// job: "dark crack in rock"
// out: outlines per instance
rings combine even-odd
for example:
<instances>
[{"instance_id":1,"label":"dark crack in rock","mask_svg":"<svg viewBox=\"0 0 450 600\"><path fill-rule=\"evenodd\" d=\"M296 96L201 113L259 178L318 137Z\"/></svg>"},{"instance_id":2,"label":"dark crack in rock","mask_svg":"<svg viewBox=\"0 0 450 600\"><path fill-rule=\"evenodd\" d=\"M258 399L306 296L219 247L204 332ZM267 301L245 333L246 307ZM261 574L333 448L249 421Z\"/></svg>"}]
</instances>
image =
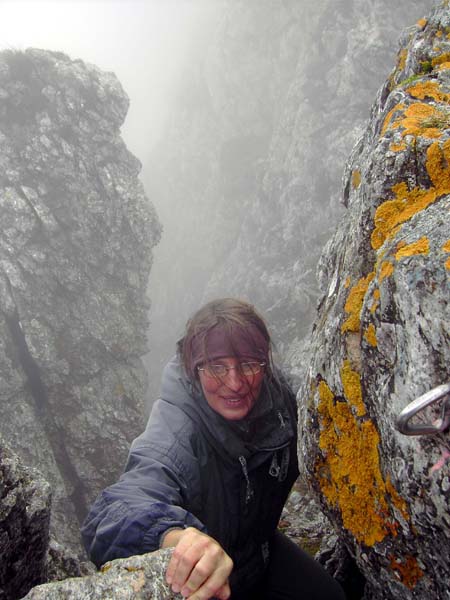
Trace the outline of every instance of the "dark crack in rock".
<instances>
[{"instance_id":1,"label":"dark crack in rock","mask_svg":"<svg viewBox=\"0 0 450 600\"><path fill-rule=\"evenodd\" d=\"M429 17L420 20L403 37L396 68L378 94L367 129L351 155L344 180L344 200L348 210L322 256L319 268L322 295L311 346L312 358L308 377L299 392L301 439L299 453L320 502L367 581L365 598L378 600L449 599L450 568L447 550L450 544L449 493L448 467L443 460L450 447L450 432L427 437L406 437L395 429L395 418L408 403L437 385L450 381L450 238L450 10L447 2L440 2ZM440 406L420 418L432 421L438 417Z\"/></svg>"},{"instance_id":2,"label":"dark crack in rock","mask_svg":"<svg viewBox=\"0 0 450 600\"><path fill-rule=\"evenodd\" d=\"M145 295L153 247L159 238L160 227L138 177L141 166L122 141L119 130L128 109L128 99L115 76L58 52L30 49L24 52L5 51L0 54L0 211L3 219L0 237L0 399L2 406L1 432L26 464L39 468L51 484L53 495L52 528L58 541L79 550L78 524L96 493L117 477L125 461L130 441L141 431L145 423L144 394L147 380L140 356L145 354L148 302Z\"/></svg>"},{"instance_id":3,"label":"dark crack in rock","mask_svg":"<svg viewBox=\"0 0 450 600\"><path fill-rule=\"evenodd\" d=\"M49 533L50 509L50 489L48 484L36 470L24 467L16 454L9 449L4 440L0 438L0 598L4 600L15 600L22 597L34 586L46 581L46 556Z\"/></svg>"}]
</instances>

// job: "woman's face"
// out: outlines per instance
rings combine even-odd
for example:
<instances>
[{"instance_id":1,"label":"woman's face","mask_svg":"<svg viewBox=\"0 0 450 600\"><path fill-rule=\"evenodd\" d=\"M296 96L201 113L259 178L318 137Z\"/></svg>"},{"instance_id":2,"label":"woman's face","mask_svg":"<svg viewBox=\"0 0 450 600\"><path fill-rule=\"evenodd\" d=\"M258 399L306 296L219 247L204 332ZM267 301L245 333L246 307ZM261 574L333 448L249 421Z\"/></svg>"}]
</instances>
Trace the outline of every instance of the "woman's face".
<instances>
[{"instance_id":1,"label":"woman's face","mask_svg":"<svg viewBox=\"0 0 450 600\"><path fill-rule=\"evenodd\" d=\"M205 371L199 370L199 378L206 399L210 407L226 419L231 420L239 420L247 416L247 415L253 407L259 396L264 376L264 367L258 373L246 376L241 373L238 367L241 362L246 362L233 357L225 357L214 360L214 364L223 365L234 368L227 371L226 375L218 377L208 375Z\"/></svg>"}]
</instances>

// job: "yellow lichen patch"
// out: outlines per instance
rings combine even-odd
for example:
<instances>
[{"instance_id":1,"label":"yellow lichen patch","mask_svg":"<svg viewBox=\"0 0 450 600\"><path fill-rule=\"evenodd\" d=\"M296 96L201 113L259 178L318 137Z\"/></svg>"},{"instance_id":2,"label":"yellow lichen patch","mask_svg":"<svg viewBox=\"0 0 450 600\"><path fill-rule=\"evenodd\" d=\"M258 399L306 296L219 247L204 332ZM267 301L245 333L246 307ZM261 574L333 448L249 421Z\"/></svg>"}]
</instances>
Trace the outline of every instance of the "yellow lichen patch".
<instances>
[{"instance_id":1,"label":"yellow lichen patch","mask_svg":"<svg viewBox=\"0 0 450 600\"><path fill-rule=\"evenodd\" d=\"M445 264L445 268L448 270L450 270L450 258L446 260Z\"/></svg>"},{"instance_id":2,"label":"yellow lichen patch","mask_svg":"<svg viewBox=\"0 0 450 600\"><path fill-rule=\"evenodd\" d=\"M428 104L420 103L414 103L405 110L403 118L396 121L393 127L403 127L402 135L405 136L407 135L420 136L433 139L441 137L443 132L438 126L439 120L441 116L441 111Z\"/></svg>"},{"instance_id":3,"label":"yellow lichen patch","mask_svg":"<svg viewBox=\"0 0 450 600\"><path fill-rule=\"evenodd\" d=\"M416 242L406 245L405 245L398 250L397 251L395 256L396 260L400 260L402 258L422 254L429 254L429 240L427 237L423 237Z\"/></svg>"},{"instance_id":4,"label":"yellow lichen patch","mask_svg":"<svg viewBox=\"0 0 450 600\"><path fill-rule=\"evenodd\" d=\"M437 67L435 68L439 71L442 71L450 69L450 62L443 62Z\"/></svg>"},{"instance_id":5,"label":"yellow lichen patch","mask_svg":"<svg viewBox=\"0 0 450 600\"><path fill-rule=\"evenodd\" d=\"M351 364L349 360L345 360L341 372L341 378L345 396L348 400L351 406L355 407L357 416L362 416L366 414L366 409L362 400L362 391L359 373L351 369Z\"/></svg>"},{"instance_id":6,"label":"yellow lichen patch","mask_svg":"<svg viewBox=\"0 0 450 600\"><path fill-rule=\"evenodd\" d=\"M402 49L398 54L397 70L401 72L404 68L406 64L406 60L408 55L408 53L407 49Z\"/></svg>"},{"instance_id":7,"label":"yellow lichen patch","mask_svg":"<svg viewBox=\"0 0 450 600\"><path fill-rule=\"evenodd\" d=\"M393 485L391 481L389 475L386 478L386 489L391 499L392 503L400 512L405 520L408 521L409 519L408 507L406 501L402 498Z\"/></svg>"},{"instance_id":8,"label":"yellow lichen patch","mask_svg":"<svg viewBox=\"0 0 450 600\"><path fill-rule=\"evenodd\" d=\"M353 189L357 189L360 186L361 182L361 174L359 170L354 170L352 173L352 185Z\"/></svg>"},{"instance_id":9,"label":"yellow lichen patch","mask_svg":"<svg viewBox=\"0 0 450 600\"><path fill-rule=\"evenodd\" d=\"M444 93L440 90L438 82L432 81L426 81L424 82L419 82L412 86L408 87L406 91L412 96L419 99L424 100L425 98L429 98L433 99L438 102L442 102L444 103L448 102L450 98L448 94Z\"/></svg>"},{"instance_id":10,"label":"yellow lichen patch","mask_svg":"<svg viewBox=\"0 0 450 600\"><path fill-rule=\"evenodd\" d=\"M378 279L380 283L386 278L390 276L391 276L394 271L394 268L393 264L389 261L383 261L381 265Z\"/></svg>"},{"instance_id":11,"label":"yellow lichen patch","mask_svg":"<svg viewBox=\"0 0 450 600\"><path fill-rule=\"evenodd\" d=\"M438 196L450 193L450 138L441 145L437 142L435 142L428 148L426 165L427 171L434 185Z\"/></svg>"},{"instance_id":12,"label":"yellow lichen patch","mask_svg":"<svg viewBox=\"0 0 450 600\"><path fill-rule=\"evenodd\" d=\"M321 429L319 444L325 458L316 465L316 474L322 492L329 503L340 510L344 527L353 535L358 542L370 546L382 541L388 534L396 536L399 525L391 515L385 482L381 473L378 448L379 436L374 424L369 420L362 421L353 414L350 403L335 400L333 392L323 380L319 385L320 402L318 407Z\"/></svg>"},{"instance_id":13,"label":"yellow lichen patch","mask_svg":"<svg viewBox=\"0 0 450 600\"><path fill-rule=\"evenodd\" d=\"M438 38L442 38L443 34L444 33L440 30L439 29L436 33L436 37Z\"/></svg>"},{"instance_id":14,"label":"yellow lichen patch","mask_svg":"<svg viewBox=\"0 0 450 600\"><path fill-rule=\"evenodd\" d=\"M405 150L407 147L405 143L406 142L401 142L397 143L392 143L389 148L390 151L395 152L399 152Z\"/></svg>"},{"instance_id":15,"label":"yellow lichen patch","mask_svg":"<svg viewBox=\"0 0 450 600\"><path fill-rule=\"evenodd\" d=\"M426 18L422 18L417 22L417 26L422 29L426 26L427 22L428 22Z\"/></svg>"},{"instance_id":16,"label":"yellow lichen patch","mask_svg":"<svg viewBox=\"0 0 450 600\"><path fill-rule=\"evenodd\" d=\"M364 337L369 344L373 347L377 347L377 341L376 332L375 328L373 324L369 324L369 325L364 334Z\"/></svg>"},{"instance_id":17,"label":"yellow lichen patch","mask_svg":"<svg viewBox=\"0 0 450 600\"><path fill-rule=\"evenodd\" d=\"M344 283L344 287L347 289L350 285L351 281L351 277L349 276L348 276L345 281Z\"/></svg>"},{"instance_id":18,"label":"yellow lichen patch","mask_svg":"<svg viewBox=\"0 0 450 600\"><path fill-rule=\"evenodd\" d=\"M388 113L384 121L381 133L381 135L384 135L387 130L390 126L392 120L395 114L396 113L403 110L405 106L403 103L399 103L392 109Z\"/></svg>"},{"instance_id":19,"label":"yellow lichen patch","mask_svg":"<svg viewBox=\"0 0 450 600\"><path fill-rule=\"evenodd\" d=\"M433 58L431 61L432 66L435 67L444 63L450 61L450 53L445 53Z\"/></svg>"},{"instance_id":20,"label":"yellow lichen patch","mask_svg":"<svg viewBox=\"0 0 450 600\"><path fill-rule=\"evenodd\" d=\"M341 328L341 332L344 333L348 331L357 332L359 331L360 321L360 314L364 298L370 283L374 277L374 273L372 272L366 277L359 279L357 283L351 288L344 307L345 311L349 316L343 324Z\"/></svg>"},{"instance_id":21,"label":"yellow lichen patch","mask_svg":"<svg viewBox=\"0 0 450 600\"><path fill-rule=\"evenodd\" d=\"M370 307L370 311L373 315L374 314L379 305L380 294L380 290L378 288L374 290L373 297L373 301Z\"/></svg>"},{"instance_id":22,"label":"yellow lichen patch","mask_svg":"<svg viewBox=\"0 0 450 600\"><path fill-rule=\"evenodd\" d=\"M450 253L450 240L449 240L442 246L442 250L447 253Z\"/></svg>"},{"instance_id":23,"label":"yellow lichen patch","mask_svg":"<svg viewBox=\"0 0 450 600\"><path fill-rule=\"evenodd\" d=\"M390 557L390 566L396 573L399 579L404 585L410 589L413 589L424 574L415 557L409 555L401 559L396 558L393 556Z\"/></svg>"},{"instance_id":24,"label":"yellow lichen patch","mask_svg":"<svg viewBox=\"0 0 450 600\"><path fill-rule=\"evenodd\" d=\"M398 184L394 185L392 189L395 195L395 199L386 201L378 207L375 213L375 228L372 233L371 238L372 247L377 250L382 246L386 239L392 237L398 230L398 226L409 220L415 214L419 212L437 199L436 190L433 188L426 190L415 188L409 192L407 184L403 182Z\"/></svg>"}]
</instances>

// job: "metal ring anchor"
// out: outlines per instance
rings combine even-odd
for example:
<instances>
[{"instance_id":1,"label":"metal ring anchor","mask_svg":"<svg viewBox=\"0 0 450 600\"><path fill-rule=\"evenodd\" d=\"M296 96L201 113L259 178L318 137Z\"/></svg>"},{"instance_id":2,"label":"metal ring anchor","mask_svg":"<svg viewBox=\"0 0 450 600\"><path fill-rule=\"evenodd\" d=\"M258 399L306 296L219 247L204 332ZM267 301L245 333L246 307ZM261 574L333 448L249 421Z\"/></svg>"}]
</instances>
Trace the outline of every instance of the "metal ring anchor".
<instances>
[{"instance_id":1,"label":"metal ring anchor","mask_svg":"<svg viewBox=\"0 0 450 600\"><path fill-rule=\"evenodd\" d=\"M398 416L395 423L396 428L402 433L406 435L430 435L442 432L450 426L450 396L443 402L441 416L432 423L410 423L411 418L424 409L438 400L450 393L450 383L446 383L432 389L419 397L407 405Z\"/></svg>"}]
</instances>

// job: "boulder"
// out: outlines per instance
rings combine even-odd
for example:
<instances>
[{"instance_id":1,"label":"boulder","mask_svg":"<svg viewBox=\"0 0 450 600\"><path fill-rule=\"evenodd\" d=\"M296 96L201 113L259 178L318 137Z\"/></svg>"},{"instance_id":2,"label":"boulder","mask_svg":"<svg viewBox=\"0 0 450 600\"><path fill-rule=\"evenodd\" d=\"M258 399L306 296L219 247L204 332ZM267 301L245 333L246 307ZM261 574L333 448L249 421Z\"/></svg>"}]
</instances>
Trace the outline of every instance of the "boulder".
<instances>
[{"instance_id":1,"label":"boulder","mask_svg":"<svg viewBox=\"0 0 450 600\"><path fill-rule=\"evenodd\" d=\"M0 598L4 600L15 600L22 597L34 586L46 581L46 556L49 534L50 508L50 489L48 484L37 471L23 466L17 455L9 449L4 440L0 438Z\"/></svg>"},{"instance_id":2,"label":"boulder","mask_svg":"<svg viewBox=\"0 0 450 600\"><path fill-rule=\"evenodd\" d=\"M4 50L0 55L0 209L3 218L0 239L0 400L2 407L1 432L27 465L38 467L51 485L53 494L52 529L57 540L79 553L79 524L96 494L117 477L123 467L131 440L144 429L146 416L144 401L147 378L140 356L145 353L148 305L146 291L152 248L159 239L160 225L138 177L141 164L127 149L120 136L120 127L128 111L129 100L115 76L58 52L30 49L23 51Z\"/></svg>"},{"instance_id":3,"label":"boulder","mask_svg":"<svg viewBox=\"0 0 450 600\"><path fill-rule=\"evenodd\" d=\"M445 549L450 545L450 519L448 511L448 432L427 436L404 436L395 427L398 414L415 398L437 386L450 381L450 310L449 306L450 276L450 10L447 2L440 2L429 16L410 28L403 38L396 66L377 96L366 131L354 149L347 165L344 182L344 202L348 210L326 247L319 264L319 279L322 292L310 347L311 361L307 378L299 391L300 429L299 454L312 488L342 541L367 580L365 599L400 600L449 598L450 566ZM417 418L431 423L441 414L443 399Z\"/></svg>"}]
</instances>

